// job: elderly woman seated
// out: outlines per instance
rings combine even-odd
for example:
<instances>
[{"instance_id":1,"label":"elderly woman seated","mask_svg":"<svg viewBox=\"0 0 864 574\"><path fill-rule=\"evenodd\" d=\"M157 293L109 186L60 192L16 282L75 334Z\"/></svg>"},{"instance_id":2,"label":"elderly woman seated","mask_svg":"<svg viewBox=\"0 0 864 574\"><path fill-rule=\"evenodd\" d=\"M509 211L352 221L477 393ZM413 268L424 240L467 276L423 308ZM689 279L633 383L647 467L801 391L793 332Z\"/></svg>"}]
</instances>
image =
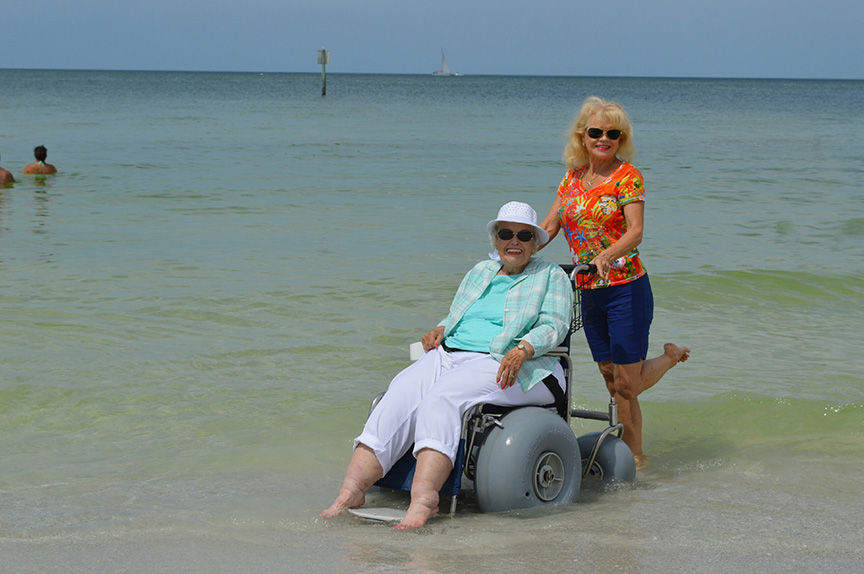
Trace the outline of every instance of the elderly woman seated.
<instances>
[{"instance_id":1,"label":"elderly woman seated","mask_svg":"<svg viewBox=\"0 0 864 574\"><path fill-rule=\"evenodd\" d=\"M538 226L535 210L525 203L509 202L500 209L497 217L486 226L495 251L469 271L462 281L446 318L421 339L425 354L393 379L385 395L371 414L361 435L355 439L355 448L337 499L321 515L328 519L365 504L365 493L413 446L416 465L408 511L397 529L423 526L438 509L439 491L451 472L457 452L463 412L482 402L509 406L541 405L555 402L550 385L565 386L563 370L556 358L543 355L563 341L571 324L572 292L569 279L559 266L533 255L549 238L547 232Z\"/></svg>"}]
</instances>

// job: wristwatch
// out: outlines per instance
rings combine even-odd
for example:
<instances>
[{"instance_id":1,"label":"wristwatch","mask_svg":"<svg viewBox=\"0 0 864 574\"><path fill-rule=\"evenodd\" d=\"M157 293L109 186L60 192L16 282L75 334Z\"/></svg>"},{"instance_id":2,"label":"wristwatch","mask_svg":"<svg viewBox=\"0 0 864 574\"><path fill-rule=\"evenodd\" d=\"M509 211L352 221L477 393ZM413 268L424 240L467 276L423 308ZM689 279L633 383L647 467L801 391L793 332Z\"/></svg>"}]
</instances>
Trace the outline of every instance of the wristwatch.
<instances>
[{"instance_id":1,"label":"wristwatch","mask_svg":"<svg viewBox=\"0 0 864 574\"><path fill-rule=\"evenodd\" d=\"M528 351L524 344L525 343L520 342L516 347L518 349L524 352L527 358L529 352Z\"/></svg>"}]
</instances>

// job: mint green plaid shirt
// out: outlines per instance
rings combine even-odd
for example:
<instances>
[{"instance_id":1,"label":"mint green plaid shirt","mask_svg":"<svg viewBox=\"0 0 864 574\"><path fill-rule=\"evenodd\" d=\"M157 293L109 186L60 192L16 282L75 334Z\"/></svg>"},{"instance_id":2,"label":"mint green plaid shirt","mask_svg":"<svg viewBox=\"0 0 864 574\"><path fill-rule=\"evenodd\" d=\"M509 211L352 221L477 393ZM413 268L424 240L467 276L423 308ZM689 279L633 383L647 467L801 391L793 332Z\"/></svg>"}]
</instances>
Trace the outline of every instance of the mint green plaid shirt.
<instances>
[{"instance_id":1,"label":"mint green plaid shirt","mask_svg":"<svg viewBox=\"0 0 864 574\"><path fill-rule=\"evenodd\" d=\"M534 256L509 289L506 297L502 332L490 341L490 354L500 362L506 354L521 341L527 341L535 350L534 356L522 364L517 379L525 392L552 373L558 358L543 355L563 342L570 327L572 310L572 287L569 279L559 265L545 262L542 258ZM500 261L485 260L477 264L464 278L455 296L448 316L438 324L445 327L444 337L450 333L468 309L484 292L501 267Z\"/></svg>"}]
</instances>

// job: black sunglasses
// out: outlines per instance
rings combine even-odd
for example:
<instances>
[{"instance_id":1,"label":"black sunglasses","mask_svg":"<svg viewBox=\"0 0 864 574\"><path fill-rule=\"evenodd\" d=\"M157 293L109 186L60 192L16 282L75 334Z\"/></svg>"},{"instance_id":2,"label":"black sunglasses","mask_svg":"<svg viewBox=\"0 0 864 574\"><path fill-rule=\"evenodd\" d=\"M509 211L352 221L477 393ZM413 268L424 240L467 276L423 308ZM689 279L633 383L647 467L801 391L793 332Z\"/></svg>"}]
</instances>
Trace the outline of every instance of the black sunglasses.
<instances>
[{"instance_id":1,"label":"black sunglasses","mask_svg":"<svg viewBox=\"0 0 864 574\"><path fill-rule=\"evenodd\" d=\"M515 234L517 239L522 242L528 242L532 240L535 236L534 232L526 230L522 230ZM503 228L497 232L498 237L502 240L509 240L514 237L514 233L511 229Z\"/></svg>"},{"instance_id":2,"label":"black sunglasses","mask_svg":"<svg viewBox=\"0 0 864 574\"><path fill-rule=\"evenodd\" d=\"M604 133L603 129L595 128L587 128L586 133L590 138L594 139L598 139L602 137ZM618 140L622 133L621 130L616 129L612 129L605 132L605 133L610 140Z\"/></svg>"}]
</instances>

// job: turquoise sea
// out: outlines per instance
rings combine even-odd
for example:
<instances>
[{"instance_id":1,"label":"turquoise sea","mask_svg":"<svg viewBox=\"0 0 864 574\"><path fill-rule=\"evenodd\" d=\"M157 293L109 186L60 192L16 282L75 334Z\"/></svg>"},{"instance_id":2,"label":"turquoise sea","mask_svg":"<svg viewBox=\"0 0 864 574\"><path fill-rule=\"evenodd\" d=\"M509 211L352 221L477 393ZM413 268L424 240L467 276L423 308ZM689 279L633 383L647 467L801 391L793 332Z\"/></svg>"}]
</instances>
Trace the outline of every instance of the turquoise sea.
<instances>
[{"instance_id":1,"label":"turquoise sea","mask_svg":"<svg viewBox=\"0 0 864 574\"><path fill-rule=\"evenodd\" d=\"M862 477L864 473L864 160L864 81L361 75L329 74L325 98L317 75L0 70L0 162L19 181L0 190L0 573L455 572L581 571L627 573L864 572ZM692 357L642 397L649 464L632 487L610 492L584 491L579 503L547 512L480 514L468 498L454 518L437 517L417 533L404 533L347 516L324 522L317 514L333 500L370 401L408 361L407 347L443 318L462 275L489 251L483 227L505 201L524 200L545 214L561 178L564 131L588 94L621 101L631 115L647 190L646 237L640 248L656 294L652 354L669 340L692 347ZM581 335L573 339L577 406L603 410L608 397ZM20 173L40 143L60 173L38 178ZM561 237L543 253L548 260L568 261ZM577 433L597 430L596 423L575 423Z\"/></svg>"}]
</instances>

